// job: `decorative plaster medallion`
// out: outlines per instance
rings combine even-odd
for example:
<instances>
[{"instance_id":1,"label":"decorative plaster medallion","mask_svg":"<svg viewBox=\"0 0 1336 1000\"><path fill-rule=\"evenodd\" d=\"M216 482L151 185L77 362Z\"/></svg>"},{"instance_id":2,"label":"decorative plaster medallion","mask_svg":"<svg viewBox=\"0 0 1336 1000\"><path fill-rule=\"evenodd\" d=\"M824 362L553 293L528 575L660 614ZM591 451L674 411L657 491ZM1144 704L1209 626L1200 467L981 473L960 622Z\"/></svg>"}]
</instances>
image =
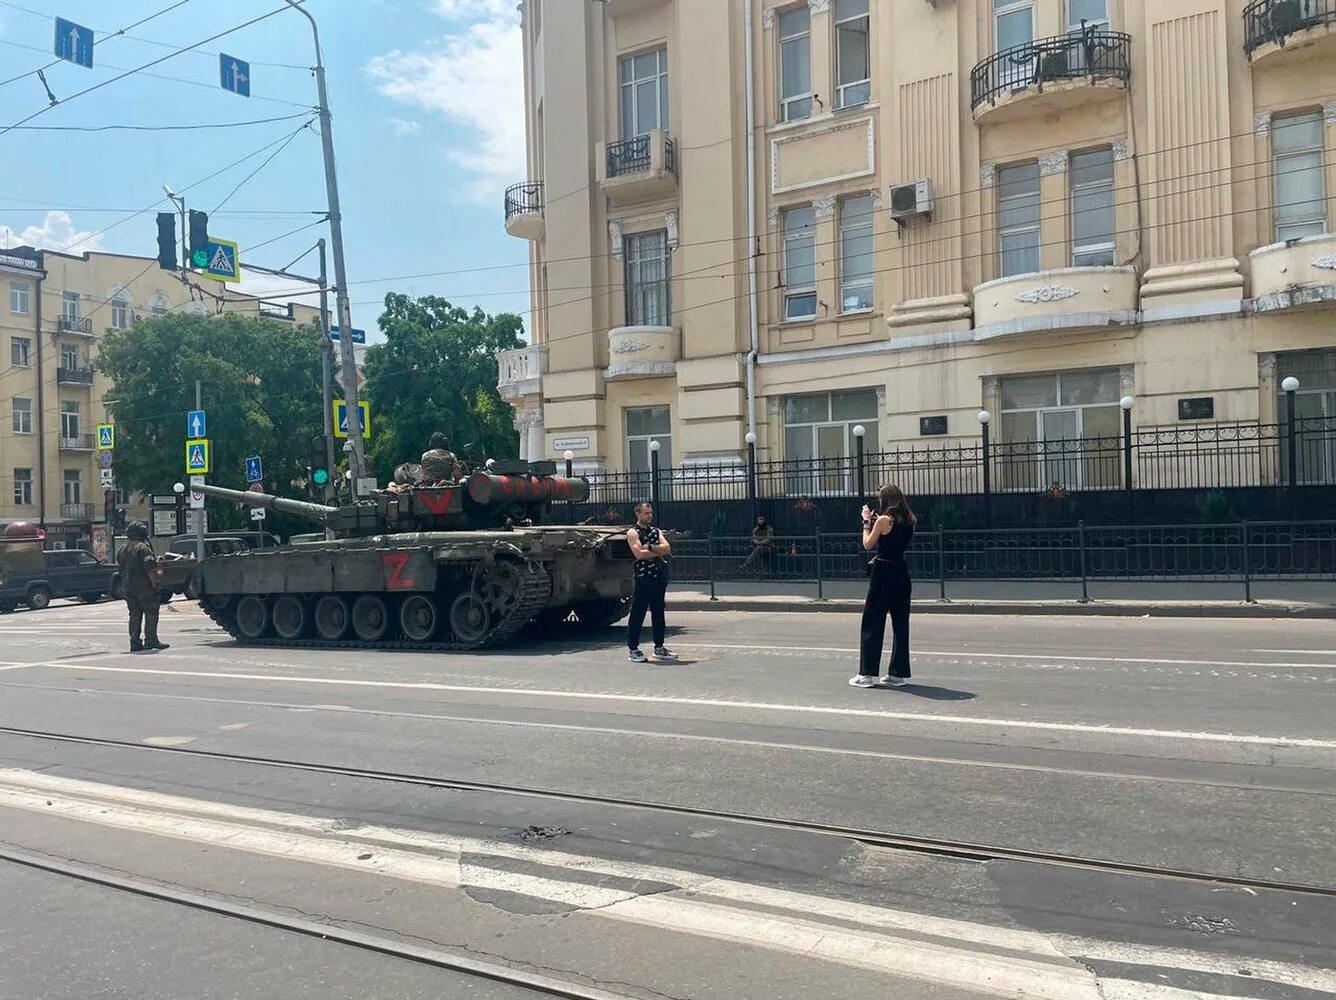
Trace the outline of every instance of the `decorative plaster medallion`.
<instances>
[{"instance_id":1,"label":"decorative plaster medallion","mask_svg":"<svg viewBox=\"0 0 1336 1000\"><path fill-rule=\"evenodd\" d=\"M777 230L780 220L780 209L777 207L771 207L768 211L766 216L767 226L769 230Z\"/></svg>"},{"instance_id":2,"label":"decorative plaster medallion","mask_svg":"<svg viewBox=\"0 0 1336 1000\"><path fill-rule=\"evenodd\" d=\"M1312 266L1323 269L1336 270L1336 254L1330 254L1319 257L1312 262Z\"/></svg>"},{"instance_id":3,"label":"decorative plaster medallion","mask_svg":"<svg viewBox=\"0 0 1336 1000\"><path fill-rule=\"evenodd\" d=\"M1271 129L1272 119L1272 114L1269 112L1256 115L1255 120L1255 134L1260 137L1269 135Z\"/></svg>"},{"instance_id":4,"label":"decorative plaster medallion","mask_svg":"<svg viewBox=\"0 0 1336 1000\"><path fill-rule=\"evenodd\" d=\"M987 397L993 397L997 394L999 383L999 377L995 375L985 375L982 379L983 394Z\"/></svg>"},{"instance_id":5,"label":"decorative plaster medallion","mask_svg":"<svg viewBox=\"0 0 1336 1000\"><path fill-rule=\"evenodd\" d=\"M830 4L830 0L809 0L808 6L810 14L819 14L828 11Z\"/></svg>"},{"instance_id":6,"label":"decorative plaster medallion","mask_svg":"<svg viewBox=\"0 0 1336 1000\"><path fill-rule=\"evenodd\" d=\"M1015 297L1016 301L1031 303L1046 303L1068 299L1079 294L1078 290L1067 286L1053 285L1039 287L1019 293Z\"/></svg>"},{"instance_id":7,"label":"decorative plaster medallion","mask_svg":"<svg viewBox=\"0 0 1336 1000\"><path fill-rule=\"evenodd\" d=\"M875 393L879 412L886 410L886 405L887 395L886 386L883 384L875 387Z\"/></svg>"},{"instance_id":8,"label":"decorative plaster medallion","mask_svg":"<svg viewBox=\"0 0 1336 1000\"><path fill-rule=\"evenodd\" d=\"M620 354L630 353L647 349L650 345L646 342L632 339L619 339L610 345L610 352Z\"/></svg>"},{"instance_id":9,"label":"decorative plaster medallion","mask_svg":"<svg viewBox=\"0 0 1336 1000\"><path fill-rule=\"evenodd\" d=\"M1134 368L1130 366L1124 366L1120 368L1120 386L1122 391L1126 394L1132 393L1135 387L1135 377Z\"/></svg>"},{"instance_id":10,"label":"decorative plaster medallion","mask_svg":"<svg viewBox=\"0 0 1336 1000\"><path fill-rule=\"evenodd\" d=\"M834 195L827 195L814 198L812 204L815 219L820 219L833 217L835 210L836 199Z\"/></svg>"},{"instance_id":11,"label":"decorative plaster medallion","mask_svg":"<svg viewBox=\"0 0 1336 1000\"><path fill-rule=\"evenodd\" d=\"M1277 360L1274 353L1263 353L1258 355L1259 378L1274 378L1277 371Z\"/></svg>"},{"instance_id":12,"label":"decorative plaster medallion","mask_svg":"<svg viewBox=\"0 0 1336 1000\"><path fill-rule=\"evenodd\" d=\"M882 206L882 197L879 189L870 192L871 204L874 211L879 210Z\"/></svg>"},{"instance_id":13,"label":"decorative plaster medallion","mask_svg":"<svg viewBox=\"0 0 1336 1000\"><path fill-rule=\"evenodd\" d=\"M616 259L621 259L623 252L623 228L621 222L617 221L609 221L608 227L611 251L612 256Z\"/></svg>"},{"instance_id":14,"label":"decorative plaster medallion","mask_svg":"<svg viewBox=\"0 0 1336 1000\"><path fill-rule=\"evenodd\" d=\"M981 188L990 188L994 186L996 178L996 164L990 162L982 165L980 171L980 184Z\"/></svg>"},{"instance_id":15,"label":"decorative plaster medallion","mask_svg":"<svg viewBox=\"0 0 1336 1000\"><path fill-rule=\"evenodd\" d=\"M773 396L767 399L767 409L769 414L775 415L781 413L782 398Z\"/></svg>"},{"instance_id":16,"label":"decorative plaster medallion","mask_svg":"<svg viewBox=\"0 0 1336 1000\"><path fill-rule=\"evenodd\" d=\"M670 250L676 249L679 243L678 220L678 211L674 209L665 213L665 222L667 238L667 245Z\"/></svg>"},{"instance_id":17,"label":"decorative plaster medallion","mask_svg":"<svg viewBox=\"0 0 1336 1000\"><path fill-rule=\"evenodd\" d=\"M776 12L775 8L766 8L762 14L762 23L763 29L771 29L775 26L776 20Z\"/></svg>"},{"instance_id":18,"label":"decorative plaster medallion","mask_svg":"<svg viewBox=\"0 0 1336 1000\"><path fill-rule=\"evenodd\" d=\"M1115 162L1125 161L1131 157L1130 143L1126 135L1115 139L1111 145L1113 155Z\"/></svg>"},{"instance_id":19,"label":"decorative plaster medallion","mask_svg":"<svg viewBox=\"0 0 1336 1000\"><path fill-rule=\"evenodd\" d=\"M1069 156L1067 150L1059 150L1040 155L1038 159L1041 177L1065 172L1067 169Z\"/></svg>"}]
</instances>

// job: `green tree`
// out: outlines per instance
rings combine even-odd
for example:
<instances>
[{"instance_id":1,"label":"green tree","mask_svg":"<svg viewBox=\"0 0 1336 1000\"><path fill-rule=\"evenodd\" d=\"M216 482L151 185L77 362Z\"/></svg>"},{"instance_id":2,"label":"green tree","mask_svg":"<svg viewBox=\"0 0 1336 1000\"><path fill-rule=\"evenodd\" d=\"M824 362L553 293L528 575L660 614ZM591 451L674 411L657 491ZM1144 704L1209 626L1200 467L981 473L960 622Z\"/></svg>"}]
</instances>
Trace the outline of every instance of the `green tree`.
<instances>
[{"instance_id":1,"label":"green tree","mask_svg":"<svg viewBox=\"0 0 1336 1000\"><path fill-rule=\"evenodd\" d=\"M477 307L470 311L436 296L412 297L391 292L378 323L386 341L367 350L364 368L367 395L372 405L372 439L369 446L369 463L382 483L388 481L398 463L416 459L426 448L429 435L438 429L447 433L455 452L467 460L517 457L518 442L509 407L498 394L496 352L523 346L521 317L507 313L490 316Z\"/></svg>"},{"instance_id":2,"label":"green tree","mask_svg":"<svg viewBox=\"0 0 1336 1000\"><path fill-rule=\"evenodd\" d=\"M183 481L187 412L195 408L195 381L200 380L212 449L209 482L234 489L245 489L244 458L254 454L263 457L266 488L283 495L296 496L305 480L312 436L323 433L320 353L314 328L232 314L213 317L171 314L144 320L130 329L110 332L102 340L95 365L115 384L109 398L117 429L115 464L118 483L126 489L169 494L175 481ZM209 500L210 519L213 530L234 530L251 526L248 512L230 503ZM280 535L312 530L308 522L271 513L263 527Z\"/></svg>"}]
</instances>

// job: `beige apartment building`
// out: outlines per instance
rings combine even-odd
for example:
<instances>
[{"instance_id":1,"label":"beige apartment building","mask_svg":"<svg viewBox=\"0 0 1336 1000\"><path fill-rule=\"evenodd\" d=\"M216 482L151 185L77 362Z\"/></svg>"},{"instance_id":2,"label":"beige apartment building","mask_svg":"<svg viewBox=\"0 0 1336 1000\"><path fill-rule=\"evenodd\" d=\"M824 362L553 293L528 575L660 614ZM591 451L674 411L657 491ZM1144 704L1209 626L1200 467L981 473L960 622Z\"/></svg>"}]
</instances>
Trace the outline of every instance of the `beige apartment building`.
<instances>
[{"instance_id":1,"label":"beige apartment building","mask_svg":"<svg viewBox=\"0 0 1336 1000\"><path fill-rule=\"evenodd\" d=\"M105 499L95 438L97 425L111 419L105 401L111 386L96 370L97 345L106 330L128 328L141 319L174 311L213 314L219 304L187 289L174 274L159 269L156 259L104 253L69 254L19 247L0 251L0 348L7 350L7 364L0 368L0 521L25 520L44 525L52 546L100 549L105 540ZM213 295L224 294L223 308L297 323L313 322L319 311L286 303L280 305L230 291L220 292L209 283ZM118 491L118 504L131 499Z\"/></svg>"},{"instance_id":2,"label":"beige apartment building","mask_svg":"<svg viewBox=\"0 0 1336 1000\"><path fill-rule=\"evenodd\" d=\"M526 457L557 457L570 449L582 471L646 468L652 439L664 465L741 461L750 431L762 460L845 456L854 450L852 427L864 424L870 451L978 439L984 409L996 441L1040 441L1118 432L1126 396L1137 428L1276 420L1280 382L1298 377L1300 415L1336 415L1336 0L524 0L523 19L529 178L506 195L506 230L531 242L532 345L500 356L500 389L514 407Z\"/></svg>"}]
</instances>

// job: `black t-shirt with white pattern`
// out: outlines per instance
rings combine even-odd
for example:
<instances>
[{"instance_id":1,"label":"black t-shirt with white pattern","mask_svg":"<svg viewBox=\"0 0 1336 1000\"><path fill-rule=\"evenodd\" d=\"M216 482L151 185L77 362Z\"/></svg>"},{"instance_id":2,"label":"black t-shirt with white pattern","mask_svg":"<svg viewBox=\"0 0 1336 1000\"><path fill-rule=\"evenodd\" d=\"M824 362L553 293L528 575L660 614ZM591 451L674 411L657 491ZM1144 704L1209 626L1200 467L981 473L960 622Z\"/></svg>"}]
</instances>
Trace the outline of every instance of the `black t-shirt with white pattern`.
<instances>
[{"instance_id":1,"label":"black t-shirt with white pattern","mask_svg":"<svg viewBox=\"0 0 1336 1000\"><path fill-rule=\"evenodd\" d=\"M663 558L637 559L634 568L634 575L638 578L659 578L665 575L667 567ZM635 530L643 547L650 548L657 545L661 542L661 532L656 526L648 526L636 525Z\"/></svg>"}]
</instances>

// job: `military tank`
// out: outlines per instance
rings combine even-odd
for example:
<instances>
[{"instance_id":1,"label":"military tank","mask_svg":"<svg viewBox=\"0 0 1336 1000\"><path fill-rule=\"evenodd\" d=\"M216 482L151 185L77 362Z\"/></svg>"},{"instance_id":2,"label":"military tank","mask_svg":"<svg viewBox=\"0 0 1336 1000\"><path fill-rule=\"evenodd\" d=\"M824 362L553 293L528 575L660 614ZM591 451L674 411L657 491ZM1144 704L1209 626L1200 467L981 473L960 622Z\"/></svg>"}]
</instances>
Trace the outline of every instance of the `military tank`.
<instances>
[{"instance_id":1,"label":"military tank","mask_svg":"<svg viewBox=\"0 0 1336 1000\"><path fill-rule=\"evenodd\" d=\"M493 463L456 483L373 492L366 500L335 507L255 492L205 485L198 487L206 496L298 516L325 527L325 539L208 557L199 566L197 580L201 606L214 621L242 643L257 645L468 650L500 645L530 625L547 630L593 629L610 625L626 615L633 585L633 559L622 527L543 525L553 501L582 501L589 496L586 480L556 475L555 463Z\"/></svg>"}]
</instances>

